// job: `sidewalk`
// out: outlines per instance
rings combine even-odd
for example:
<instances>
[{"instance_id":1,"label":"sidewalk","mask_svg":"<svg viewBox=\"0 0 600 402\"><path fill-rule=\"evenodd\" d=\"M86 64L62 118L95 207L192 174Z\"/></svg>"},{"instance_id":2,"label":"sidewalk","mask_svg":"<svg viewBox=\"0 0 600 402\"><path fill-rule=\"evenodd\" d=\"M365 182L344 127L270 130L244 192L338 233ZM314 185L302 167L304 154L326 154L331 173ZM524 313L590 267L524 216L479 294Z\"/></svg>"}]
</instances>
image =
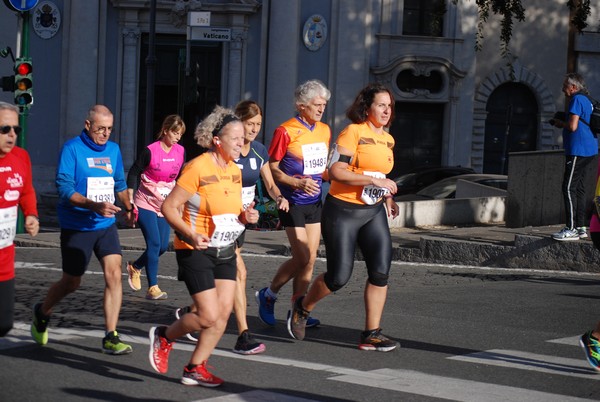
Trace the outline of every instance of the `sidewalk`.
<instances>
[{"instance_id":1,"label":"sidewalk","mask_svg":"<svg viewBox=\"0 0 600 402\"><path fill-rule=\"evenodd\" d=\"M559 242L551 239L550 235L561 229L562 225L510 229L500 225L484 225L486 226L458 227L397 228L391 230L393 246L393 258L396 261L449 264L512 268L521 268L600 273L600 252L596 250L589 238L584 240ZM247 230L243 249L245 253L260 254L290 255L290 247L284 230L270 231ZM25 234L17 234L15 241L16 247L60 247L59 231L55 228L44 228L34 239ZM139 229L120 229L119 233L123 249L136 250L143 250L145 246L143 235ZM325 257L325 249L321 242L318 257ZM363 257L357 251L357 261Z\"/></svg>"}]
</instances>

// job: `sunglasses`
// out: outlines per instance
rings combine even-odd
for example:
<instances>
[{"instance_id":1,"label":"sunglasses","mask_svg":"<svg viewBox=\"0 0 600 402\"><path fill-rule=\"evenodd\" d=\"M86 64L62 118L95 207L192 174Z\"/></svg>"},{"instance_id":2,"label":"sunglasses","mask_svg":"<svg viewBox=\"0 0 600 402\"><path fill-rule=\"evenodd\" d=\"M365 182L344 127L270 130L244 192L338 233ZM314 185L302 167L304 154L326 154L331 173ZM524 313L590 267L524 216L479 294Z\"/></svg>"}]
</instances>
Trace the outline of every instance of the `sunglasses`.
<instances>
[{"instance_id":1,"label":"sunglasses","mask_svg":"<svg viewBox=\"0 0 600 402\"><path fill-rule=\"evenodd\" d=\"M21 133L22 129L22 128L18 126L13 126L7 125L5 126L0 126L0 133L5 134L11 133L10 132L12 128L17 136L18 135Z\"/></svg>"}]
</instances>

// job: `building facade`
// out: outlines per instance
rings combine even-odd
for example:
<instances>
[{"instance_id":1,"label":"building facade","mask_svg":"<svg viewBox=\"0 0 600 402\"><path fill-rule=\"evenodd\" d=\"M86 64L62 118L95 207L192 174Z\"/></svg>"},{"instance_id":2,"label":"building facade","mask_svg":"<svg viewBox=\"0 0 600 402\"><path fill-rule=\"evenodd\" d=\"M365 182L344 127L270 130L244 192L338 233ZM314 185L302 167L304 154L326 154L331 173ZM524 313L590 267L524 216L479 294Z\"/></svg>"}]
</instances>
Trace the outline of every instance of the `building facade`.
<instances>
[{"instance_id":1,"label":"building facade","mask_svg":"<svg viewBox=\"0 0 600 402\"><path fill-rule=\"evenodd\" d=\"M488 173L506 173L508 152L556 149L561 147L560 133L546 123L555 111L565 108L560 89L570 56L575 60L576 70L585 75L592 93L600 93L600 33L592 32L574 36L574 43L569 43L569 15L565 0L535 0L527 2L526 22L515 22L509 59L500 56L499 20L492 16L485 25L483 49L475 51L478 12L474 1L406 0L156 0L155 35L151 35L151 12L148 0L41 0L31 14L28 50L34 65L34 103L28 117L26 146L32 156L37 192L54 192L54 174L61 144L81 131L88 108L95 103L105 103L115 114L115 128L112 139L121 145L125 166L130 167L139 150L152 141L164 116L179 112L189 127L182 141L190 157L202 152L193 141L194 126L217 104L233 107L240 99L256 99L266 112L261 141L268 144L277 125L295 114L293 92L298 83L315 78L324 82L333 93L323 120L331 126L334 137L348 124L344 113L360 89L371 81L383 82L394 92L396 119L390 130L396 141L394 176L423 165L463 165ZM10 46L15 54L20 54L19 15L7 8L0 8L0 47ZM210 25L191 28L187 16L196 13L209 13ZM0 76L12 75L12 62L9 57L0 60ZM147 101L152 105L151 127L146 127ZM0 100L12 102L12 93L0 92ZM156 59L148 58L151 41Z\"/></svg>"}]
</instances>

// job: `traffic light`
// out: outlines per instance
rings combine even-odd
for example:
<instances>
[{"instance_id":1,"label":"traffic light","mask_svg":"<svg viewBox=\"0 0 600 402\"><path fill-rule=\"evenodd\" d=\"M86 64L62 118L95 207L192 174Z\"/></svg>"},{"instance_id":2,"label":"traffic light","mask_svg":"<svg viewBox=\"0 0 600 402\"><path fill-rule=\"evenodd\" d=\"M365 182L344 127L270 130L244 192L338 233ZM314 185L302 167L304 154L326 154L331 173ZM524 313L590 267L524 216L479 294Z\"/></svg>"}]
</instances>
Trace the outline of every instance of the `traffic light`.
<instances>
[{"instance_id":1,"label":"traffic light","mask_svg":"<svg viewBox=\"0 0 600 402\"><path fill-rule=\"evenodd\" d=\"M14 96L14 100L15 104L21 107L30 107L33 103L33 92L32 63L30 58L19 58L15 61Z\"/></svg>"}]
</instances>

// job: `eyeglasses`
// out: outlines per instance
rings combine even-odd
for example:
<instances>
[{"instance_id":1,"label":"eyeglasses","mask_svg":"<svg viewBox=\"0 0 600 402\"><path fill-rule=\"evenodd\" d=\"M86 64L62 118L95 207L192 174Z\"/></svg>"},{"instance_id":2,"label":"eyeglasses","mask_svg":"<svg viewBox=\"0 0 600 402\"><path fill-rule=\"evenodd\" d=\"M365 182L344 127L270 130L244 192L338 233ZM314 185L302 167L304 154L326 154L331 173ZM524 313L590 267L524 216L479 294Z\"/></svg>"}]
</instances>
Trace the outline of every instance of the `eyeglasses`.
<instances>
[{"instance_id":1,"label":"eyeglasses","mask_svg":"<svg viewBox=\"0 0 600 402\"><path fill-rule=\"evenodd\" d=\"M22 129L22 128L18 126L13 126L8 125L4 126L0 126L0 132L3 134L9 134L11 130L12 129L16 135L19 135L21 133Z\"/></svg>"},{"instance_id":2,"label":"eyeglasses","mask_svg":"<svg viewBox=\"0 0 600 402\"><path fill-rule=\"evenodd\" d=\"M104 134L107 132L112 132L113 128L114 127L109 127L101 126L92 131L94 131L99 134Z\"/></svg>"}]
</instances>

